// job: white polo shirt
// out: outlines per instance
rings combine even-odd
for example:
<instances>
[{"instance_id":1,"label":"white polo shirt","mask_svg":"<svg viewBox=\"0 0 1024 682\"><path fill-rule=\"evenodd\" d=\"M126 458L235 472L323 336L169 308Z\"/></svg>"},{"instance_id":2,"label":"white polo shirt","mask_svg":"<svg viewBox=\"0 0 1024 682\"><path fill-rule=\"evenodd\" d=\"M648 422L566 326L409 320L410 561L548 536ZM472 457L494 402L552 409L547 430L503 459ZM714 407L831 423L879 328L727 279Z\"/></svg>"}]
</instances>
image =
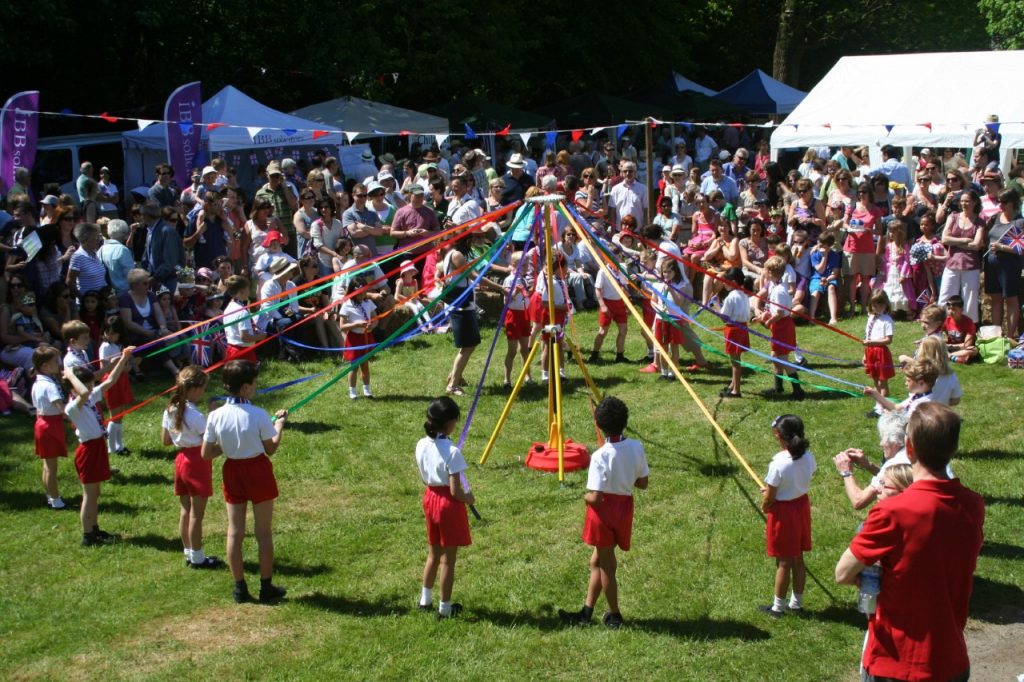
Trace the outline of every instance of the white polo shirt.
<instances>
[{"instance_id":1,"label":"white polo shirt","mask_svg":"<svg viewBox=\"0 0 1024 682\"><path fill-rule=\"evenodd\" d=\"M721 308L721 315L729 321L738 324L747 324L750 319L750 313L749 296L739 289L732 289L726 297Z\"/></svg>"},{"instance_id":2,"label":"white polo shirt","mask_svg":"<svg viewBox=\"0 0 1024 682\"><path fill-rule=\"evenodd\" d=\"M66 370L78 366L89 366L89 361L88 356L85 350L74 350L69 347L63 359L63 368Z\"/></svg>"},{"instance_id":3,"label":"white polo shirt","mask_svg":"<svg viewBox=\"0 0 1024 682\"><path fill-rule=\"evenodd\" d=\"M32 387L31 398L39 416L54 416L61 415L62 411L55 404L62 401L64 397L59 384L51 377L39 373Z\"/></svg>"},{"instance_id":4,"label":"white polo shirt","mask_svg":"<svg viewBox=\"0 0 1024 682\"><path fill-rule=\"evenodd\" d=\"M812 453L806 451L803 456L794 461L787 449L777 453L770 463L767 475L765 479L766 484L777 488L776 499L780 501L786 501L798 498L807 493L811 477L816 470L816 462Z\"/></svg>"},{"instance_id":5,"label":"white polo shirt","mask_svg":"<svg viewBox=\"0 0 1024 682\"><path fill-rule=\"evenodd\" d=\"M627 285L626 279L619 270L613 268L613 265L606 268L602 268L598 273L594 283L595 289L604 300L621 300L621 296L612 284L613 278L624 290ZM609 270L613 274L608 274Z\"/></svg>"},{"instance_id":6,"label":"white polo shirt","mask_svg":"<svg viewBox=\"0 0 1024 682\"><path fill-rule=\"evenodd\" d=\"M415 455L422 479L426 486L448 486L450 482L449 476L459 474L467 470L468 466L459 449L446 437L441 437L434 439L423 437L417 443Z\"/></svg>"},{"instance_id":7,"label":"white polo shirt","mask_svg":"<svg viewBox=\"0 0 1024 682\"><path fill-rule=\"evenodd\" d=\"M615 443L607 441L592 454L588 474L587 489L612 494L631 496L637 479L649 476L649 469L642 443L634 439L625 439Z\"/></svg>"},{"instance_id":8,"label":"white polo shirt","mask_svg":"<svg viewBox=\"0 0 1024 682\"><path fill-rule=\"evenodd\" d=\"M516 273L512 273L505 277L502 287L509 292L508 310L526 310L528 303L527 298L524 292L525 286L521 278L519 278L518 286L514 289L512 289L517 279Z\"/></svg>"},{"instance_id":9,"label":"white polo shirt","mask_svg":"<svg viewBox=\"0 0 1024 682\"><path fill-rule=\"evenodd\" d=\"M246 342L242 340L243 331L247 331L251 334L255 334L254 317L247 317L252 313L241 303L233 299L228 304L221 322L224 327L225 338L228 345L243 347L253 345L253 342Z\"/></svg>"},{"instance_id":10,"label":"white polo shirt","mask_svg":"<svg viewBox=\"0 0 1024 682\"><path fill-rule=\"evenodd\" d=\"M876 315L871 314L867 320L865 330L865 340L870 341L877 341L882 340L887 337L891 338L894 334L894 322L888 314Z\"/></svg>"},{"instance_id":11,"label":"white polo shirt","mask_svg":"<svg viewBox=\"0 0 1024 682\"><path fill-rule=\"evenodd\" d=\"M792 308L792 298L784 285L781 282L772 286L770 290L769 299L770 304L769 311L772 316L779 315L785 317L790 315L789 309Z\"/></svg>"},{"instance_id":12,"label":"white polo shirt","mask_svg":"<svg viewBox=\"0 0 1024 682\"><path fill-rule=\"evenodd\" d=\"M346 323L363 322L368 323L376 312L376 307L374 303L368 299L358 302L352 299L348 299L341 307L339 314L344 319ZM356 327L351 330L356 333L365 333L366 329L365 325Z\"/></svg>"},{"instance_id":13,"label":"white polo shirt","mask_svg":"<svg viewBox=\"0 0 1024 682\"><path fill-rule=\"evenodd\" d=\"M175 425L175 415L170 408L164 410L162 421L162 428L166 430L175 446L182 449L200 446L202 444L204 432L206 427L206 419L193 403L186 401L185 410L180 431Z\"/></svg>"},{"instance_id":14,"label":"white polo shirt","mask_svg":"<svg viewBox=\"0 0 1024 682\"><path fill-rule=\"evenodd\" d=\"M76 435L81 443L106 436L97 405L102 401L103 396L99 384L93 388L88 398L83 405L79 406L76 399L69 400L65 408L65 413L75 426Z\"/></svg>"},{"instance_id":15,"label":"white polo shirt","mask_svg":"<svg viewBox=\"0 0 1024 682\"><path fill-rule=\"evenodd\" d=\"M247 459L256 457L264 453L263 441L272 439L277 435L274 425L267 412L247 402L233 403L229 403L211 412L207 420L204 437L205 442L219 444L225 457L232 459Z\"/></svg>"}]
</instances>

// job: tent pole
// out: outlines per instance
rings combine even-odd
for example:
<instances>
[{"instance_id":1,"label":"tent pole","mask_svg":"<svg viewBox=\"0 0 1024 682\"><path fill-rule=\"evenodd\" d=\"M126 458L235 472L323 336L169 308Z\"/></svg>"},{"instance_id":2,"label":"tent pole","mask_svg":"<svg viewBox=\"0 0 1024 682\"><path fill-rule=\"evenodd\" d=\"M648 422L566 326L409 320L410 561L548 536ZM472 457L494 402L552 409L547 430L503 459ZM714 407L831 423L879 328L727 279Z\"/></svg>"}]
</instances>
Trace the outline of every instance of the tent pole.
<instances>
[{"instance_id":1,"label":"tent pole","mask_svg":"<svg viewBox=\"0 0 1024 682\"><path fill-rule=\"evenodd\" d=\"M645 140L645 157L647 169L645 181L648 189L647 214L647 224L653 223L654 207L656 197L654 190L655 184L653 164L653 150L652 117L647 117L644 122Z\"/></svg>"}]
</instances>

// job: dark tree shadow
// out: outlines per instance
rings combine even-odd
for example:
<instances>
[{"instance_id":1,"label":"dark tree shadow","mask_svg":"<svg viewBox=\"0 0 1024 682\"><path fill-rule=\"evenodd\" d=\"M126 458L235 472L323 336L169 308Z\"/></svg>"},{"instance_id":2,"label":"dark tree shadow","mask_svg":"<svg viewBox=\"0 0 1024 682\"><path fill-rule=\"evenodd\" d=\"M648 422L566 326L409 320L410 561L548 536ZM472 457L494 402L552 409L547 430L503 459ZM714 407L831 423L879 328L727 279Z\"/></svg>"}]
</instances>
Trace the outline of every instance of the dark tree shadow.
<instances>
[{"instance_id":1,"label":"dark tree shadow","mask_svg":"<svg viewBox=\"0 0 1024 682\"><path fill-rule=\"evenodd\" d=\"M855 593L851 591L850 598L850 604L848 607L833 605L818 611L807 611L803 616L808 619L848 625L867 630L867 619L866 615L858 611L853 601L855 597Z\"/></svg>"},{"instance_id":2,"label":"dark tree shadow","mask_svg":"<svg viewBox=\"0 0 1024 682\"><path fill-rule=\"evenodd\" d=\"M167 450L162 450L144 449L133 451L133 455L145 459L161 459L173 463L177 452L169 447Z\"/></svg>"},{"instance_id":3,"label":"dark tree shadow","mask_svg":"<svg viewBox=\"0 0 1024 682\"><path fill-rule=\"evenodd\" d=\"M122 543L146 549L151 549L162 552L172 552L181 555L182 551L181 539L178 537L167 537L154 534L147 534L136 536L128 536L123 538Z\"/></svg>"},{"instance_id":4,"label":"dark tree shadow","mask_svg":"<svg viewBox=\"0 0 1024 682\"><path fill-rule=\"evenodd\" d=\"M1014 451L995 449L980 449L978 450L956 452L955 459L992 460L999 460L1008 459L1019 460L1021 456L1020 451Z\"/></svg>"},{"instance_id":5,"label":"dark tree shadow","mask_svg":"<svg viewBox=\"0 0 1024 682\"><path fill-rule=\"evenodd\" d=\"M305 434L312 434L330 432L340 432L342 428L337 425L324 422L314 421L294 421L288 420L288 430L295 431Z\"/></svg>"},{"instance_id":6,"label":"dark tree shadow","mask_svg":"<svg viewBox=\"0 0 1024 682\"><path fill-rule=\"evenodd\" d=\"M990 623L1003 624L1024 622L1024 591L1017 585L999 582L975 575L970 610L971 617Z\"/></svg>"},{"instance_id":7,"label":"dark tree shadow","mask_svg":"<svg viewBox=\"0 0 1024 682\"><path fill-rule=\"evenodd\" d=\"M472 622L486 621L503 628L528 627L542 631L553 631L566 627L559 620L551 603L540 606L543 614L539 615L531 613L514 613L475 607L467 608L463 615L465 620Z\"/></svg>"},{"instance_id":8,"label":"dark tree shadow","mask_svg":"<svg viewBox=\"0 0 1024 682\"><path fill-rule=\"evenodd\" d=\"M173 477L165 474L152 473L144 474L135 473L137 474L121 475L116 479L119 484L142 485L155 485L168 486L173 485Z\"/></svg>"},{"instance_id":9,"label":"dark tree shadow","mask_svg":"<svg viewBox=\"0 0 1024 682\"><path fill-rule=\"evenodd\" d=\"M279 575L293 577L313 577L330 573L335 569L325 564L319 564L306 566L287 563L279 559L275 559L274 564L274 574ZM247 572L254 573L258 573L259 569L258 563L253 561L244 561L244 568Z\"/></svg>"},{"instance_id":10,"label":"dark tree shadow","mask_svg":"<svg viewBox=\"0 0 1024 682\"><path fill-rule=\"evenodd\" d=\"M986 540L983 545L980 552L981 556L1015 560L1020 559L1024 559L1024 547L1004 543L994 542Z\"/></svg>"},{"instance_id":11,"label":"dark tree shadow","mask_svg":"<svg viewBox=\"0 0 1024 682\"><path fill-rule=\"evenodd\" d=\"M669 635L685 639L704 640L735 639L746 641L754 641L770 639L770 633L752 624L733 620L718 620L706 617L689 620L678 620L661 618L632 620L627 623L628 628Z\"/></svg>"},{"instance_id":12,"label":"dark tree shadow","mask_svg":"<svg viewBox=\"0 0 1024 682\"><path fill-rule=\"evenodd\" d=\"M698 470L701 475L714 478L719 477L726 477L735 476L738 472L738 467L730 463L705 463L700 466Z\"/></svg>"},{"instance_id":13,"label":"dark tree shadow","mask_svg":"<svg viewBox=\"0 0 1024 682\"><path fill-rule=\"evenodd\" d=\"M28 511L37 510L52 511L47 509L46 497L43 491L4 491L0 496L0 509L12 511ZM65 503L68 504L70 500L65 499Z\"/></svg>"},{"instance_id":14,"label":"dark tree shadow","mask_svg":"<svg viewBox=\"0 0 1024 682\"><path fill-rule=\"evenodd\" d=\"M404 615L410 614L413 609L408 603L408 596L392 595L383 599L372 601L361 599L352 599L337 595L328 595L321 592L314 593L297 597L294 602L340 615L367 617L374 617Z\"/></svg>"},{"instance_id":15,"label":"dark tree shadow","mask_svg":"<svg viewBox=\"0 0 1024 682\"><path fill-rule=\"evenodd\" d=\"M1024 497L995 496L985 495L983 497L986 506L999 504L1013 506L1024 506Z\"/></svg>"}]
</instances>

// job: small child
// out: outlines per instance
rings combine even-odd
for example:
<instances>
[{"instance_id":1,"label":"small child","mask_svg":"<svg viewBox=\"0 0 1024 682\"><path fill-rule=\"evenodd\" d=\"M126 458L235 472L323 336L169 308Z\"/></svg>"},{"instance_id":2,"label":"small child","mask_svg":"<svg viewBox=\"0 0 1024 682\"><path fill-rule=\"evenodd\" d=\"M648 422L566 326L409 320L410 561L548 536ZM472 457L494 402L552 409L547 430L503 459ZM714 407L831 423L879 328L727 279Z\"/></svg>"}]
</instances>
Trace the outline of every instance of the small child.
<instances>
[{"instance_id":1,"label":"small child","mask_svg":"<svg viewBox=\"0 0 1024 682\"><path fill-rule=\"evenodd\" d=\"M254 311L247 308L250 295L250 284L247 278L237 275L231 275L225 283L225 294L230 300L225 309L222 321L227 344L225 359L229 361L236 359L257 362L257 357L253 345L267 337L265 333L256 329Z\"/></svg>"},{"instance_id":2,"label":"small child","mask_svg":"<svg viewBox=\"0 0 1024 682\"><path fill-rule=\"evenodd\" d=\"M523 252L514 252L511 258L512 273L505 277L502 287L508 302L504 323L504 330L507 342L507 348L504 364L504 378L503 387L511 388L511 377L517 349L525 366L529 354L530 324L528 312L529 294L521 278L516 277ZM532 384L532 378L527 372L526 381Z\"/></svg>"},{"instance_id":3,"label":"small child","mask_svg":"<svg viewBox=\"0 0 1024 682\"><path fill-rule=\"evenodd\" d=\"M96 291L91 291L80 294L81 305L78 318L83 322L86 323L90 330L90 344L89 353L95 353L101 343L103 320L103 312L100 308L100 292Z\"/></svg>"},{"instance_id":4,"label":"small child","mask_svg":"<svg viewBox=\"0 0 1024 682\"><path fill-rule=\"evenodd\" d=\"M763 492L762 511L767 515L766 542L768 555L776 559L773 603L758 608L775 619L783 617L787 607L790 612L801 613L803 608L802 598L806 582L806 569L802 554L811 550L811 513L808 495L809 483L817 468L814 456L808 451L809 443L805 437L804 424L797 415L788 414L777 417L771 425L775 437L783 449L776 454L770 463ZM787 606L785 598L792 578L792 593Z\"/></svg>"},{"instance_id":5,"label":"small child","mask_svg":"<svg viewBox=\"0 0 1024 682\"><path fill-rule=\"evenodd\" d=\"M725 335L725 352L730 357L731 371L731 383L719 392L721 398L742 398L740 386L742 373L740 361L743 352L750 347L748 325L751 313L749 296L743 289L745 278L742 268L734 267L725 272L724 283L731 290L722 303L721 315L726 324Z\"/></svg>"},{"instance_id":6,"label":"small child","mask_svg":"<svg viewBox=\"0 0 1024 682\"><path fill-rule=\"evenodd\" d=\"M782 250L788 245L781 244L775 247L775 252L779 255L791 257L791 268L796 277L791 293L794 298L794 309L803 310L804 300L808 294L810 281L815 272L811 258L815 244L808 244L809 237L807 231L801 228L796 230L792 235L792 244L788 246L789 254ZM783 279L788 285L790 272L788 267L787 272Z\"/></svg>"},{"instance_id":7,"label":"small child","mask_svg":"<svg viewBox=\"0 0 1024 682\"><path fill-rule=\"evenodd\" d=\"M410 260L406 260L401 263L399 279L396 283L396 290L395 297L397 304L405 307L413 316L417 315L423 310L424 304L419 292L420 288L417 278L418 272L414 263Z\"/></svg>"},{"instance_id":8,"label":"small child","mask_svg":"<svg viewBox=\"0 0 1024 682\"><path fill-rule=\"evenodd\" d=\"M625 343L628 331L628 311L621 296L612 283L613 278L625 292L628 288L625 277L616 265L609 263L607 267L601 267L596 277L594 287L599 309L598 320L599 327L594 339L592 351L588 362L595 363L599 361L601 348L613 321L617 327L615 363L629 363L624 354Z\"/></svg>"},{"instance_id":9,"label":"small child","mask_svg":"<svg viewBox=\"0 0 1024 682\"><path fill-rule=\"evenodd\" d=\"M38 458L42 460L42 481L46 494L48 506L52 509L59 510L67 508L59 492L57 475L58 459L68 455L64 422L64 398L61 386L57 379L62 371L59 350L47 344L42 344L33 351L32 361L36 376L31 393L32 403L36 410L36 419L34 429L35 451Z\"/></svg>"},{"instance_id":10,"label":"small child","mask_svg":"<svg viewBox=\"0 0 1024 682\"><path fill-rule=\"evenodd\" d=\"M838 290L842 259L841 255L833 250L835 240L833 235L827 232L820 235L817 246L810 252L810 263L812 267L812 274L810 279L809 290L811 297L809 316L814 320L822 293L826 292L828 308L830 314L829 325L836 325L838 321Z\"/></svg>"},{"instance_id":11,"label":"small child","mask_svg":"<svg viewBox=\"0 0 1024 682\"><path fill-rule=\"evenodd\" d=\"M543 331L548 325L556 325L564 329L568 312L567 290L564 279L565 269L565 259L560 251L555 253L553 260L552 287L554 291L553 296L548 290L548 279L545 265L538 271L533 300L531 339L531 345L540 334L542 339L541 354L541 381L547 381L553 361L549 354L548 333ZM564 357L559 357L559 376L565 378ZM555 319L551 320L548 306L549 296L553 304Z\"/></svg>"},{"instance_id":12,"label":"small child","mask_svg":"<svg viewBox=\"0 0 1024 682\"><path fill-rule=\"evenodd\" d=\"M424 427L426 434L417 444L415 455L424 485L423 507L427 530L428 552L424 567L419 608L426 611L432 609L432 590L440 567L441 594L437 615L440 620L458 615L462 610L462 605L451 601L458 547L471 545L471 540L466 505L475 503L474 494L465 488L462 475L469 467L460 451L448 438L455 428L460 414L459 406L450 397L444 396L432 401L427 409Z\"/></svg>"},{"instance_id":13,"label":"small child","mask_svg":"<svg viewBox=\"0 0 1024 682\"><path fill-rule=\"evenodd\" d=\"M920 358L912 360L905 365L903 369L907 389L910 395L903 401L899 403L894 403L886 397L881 395L874 387L865 387L864 394L873 398L881 409L889 411L903 410L908 418L919 405L928 402L933 402L932 389L939 375L939 368L930 361Z\"/></svg>"},{"instance_id":14,"label":"small child","mask_svg":"<svg viewBox=\"0 0 1024 682\"><path fill-rule=\"evenodd\" d=\"M107 425L108 450L110 454L126 456L131 452L124 446L122 419L118 414L120 408L130 405L135 401L128 373L123 371L109 389L104 400L106 407L114 418ZM104 382L109 378L116 363L122 352L121 343L126 331L123 318L108 318L104 323L103 340L99 348L99 355Z\"/></svg>"},{"instance_id":15,"label":"small child","mask_svg":"<svg viewBox=\"0 0 1024 682\"><path fill-rule=\"evenodd\" d=\"M61 325L61 335L67 348L63 361L63 369L68 369L77 366L89 367L90 362L87 351L91 340L89 326L80 320L71 320Z\"/></svg>"},{"instance_id":16,"label":"small child","mask_svg":"<svg viewBox=\"0 0 1024 682\"><path fill-rule=\"evenodd\" d=\"M163 315L168 332L178 332L182 327L173 298L172 293L162 285L156 293L157 303ZM164 363L171 373L172 377L176 377L179 364L184 364L188 357L186 346L182 345L168 350L165 355L167 359Z\"/></svg>"},{"instance_id":17,"label":"small child","mask_svg":"<svg viewBox=\"0 0 1024 682\"><path fill-rule=\"evenodd\" d=\"M785 286L781 282L786 266L785 262L780 256L773 256L765 262L764 269L771 284L769 294L769 307L761 315L761 323L771 330L771 356L779 360L787 360L790 353L796 346L796 335L795 324L788 310L792 307L792 299ZM801 401L805 395L798 378L797 370L775 361L774 365L776 373L774 389L764 392L765 398L781 397L784 393L784 385L782 376L785 372L792 380L793 397Z\"/></svg>"},{"instance_id":18,"label":"small child","mask_svg":"<svg viewBox=\"0 0 1024 682\"><path fill-rule=\"evenodd\" d=\"M198 366L188 366L179 371L174 392L162 418L162 439L164 445L175 445L179 450L175 462L174 491L180 500L179 530L183 545L186 565L194 569L214 569L224 565L217 557L205 555L203 548L203 522L206 506L212 494L212 463L202 458L201 448L207 421L196 406L206 388L209 378Z\"/></svg>"},{"instance_id":19,"label":"small child","mask_svg":"<svg viewBox=\"0 0 1024 682\"><path fill-rule=\"evenodd\" d=\"M951 365L946 345L939 337L929 336L922 340L918 349L918 358L932 363L939 369L939 375L932 388L931 398L933 402L939 402L951 407L958 405L963 395L963 391L957 376Z\"/></svg>"},{"instance_id":20,"label":"small child","mask_svg":"<svg viewBox=\"0 0 1024 682\"><path fill-rule=\"evenodd\" d=\"M644 249L639 258L641 268L637 277L641 279L647 279L652 282L656 281L656 275L650 273L655 271L657 259L657 252L652 249ZM659 371L654 347L649 335L643 334L644 339L647 346L646 366L640 369L640 373L655 373ZM645 296L642 300L642 310L644 322L647 329L652 329L655 319L655 313L649 298Z\"/></svg>"},{"instance_id":21,"label":"small child","mask_svg":"<svg viewBox=\"0 0 1024 682\"><path fill-rule=\"evenodd\" d=\"M211 412L207 420L202 447L203 460L211 461L222 454L226 457L222 473L224 494L228 515L227 549L228 561L235 584L233 598L236 603L245 603L252 600L244 578L243 545L245 535L247 504L252 503L255 536L257 541L261 582L259 597L260 603L274 603L285 596L286 590L272 583L274 556L272 525L274 500L279 496L270 458L279 448L288 413L278 409L273 422L267 412L249 403L255 394L259 368L255 363L238 359L227 362L222 371L223 384L230 395L225 405Z\"/></svg>"},{"instance_id":22,"label":"small child","mask_svg":"<svg viewBox=\"0 0 1024 682\"><path fill-rule=\"evenodd\" d=\"M895 220L890 222L885 240L880 277L883 282L882 288L889 297L891 310L905 312L912 314L916 312L917 304L914 292L909 248L907 244L905 223Z\"/></svg>"},{"instance_id":23,"label":"small child","mask_svg":"<svg viewBox=\"0 0 1024 682\"><path fill-rule=\"evenodd\" d=\"M678 262L673 259L666 258L661 265L661 281L653 285L655 291L661 293L653 298L653 306L658 315L655 320L653 332L658 341L669 353L674 364L678 367L679 359L679 345L681 344L695 356L695 362L684 369L690 372L708 368L708 364L700 348L699 343L686 321L688 302L684 295L692 295L692 285L683 277ZM658 353L657 364L662 378L670 381L674 379L672 372L666 358Z\"/></svg>"},{"instance_id":24,"label":"small child","mask_svg":"<svg viewBox=\"0 0 1024 682\"><path fill-rule=\"evenodd\" d=\"M889 396L888 380L895 375L893 361L890 349L894 333L894 323L889 313L889 301L885 291L876 290L872 294L869 303L871 313L867 319L863 344L865 348L863 361L866 373L873 379L875 388L881 396Z\"/></svg>"},{"instance_id":25,"label":"small child","mask_svg":"<svg viewBox=\"0 0 1024 682\"><path fill-rule=\"evenodd\" d=\"M925 336L915 342L915 346L919 346L922 340L930 336L935 336L944 340L943 329L946 318L946 313L942 307L934 304L930 304L921 310L918 321L924 332ZM914 359L917 352L915 349L915 356L900 355L898 361L900 365L904 365Z\"/></svg>"},{"instance_id":26,"label":"small child","mask_svg":"<svg viewBox=\"0 0 1024 682\"><path fill-rule=\"evenodd\" d=\"M977 330L975 322L964 314L964 299L958 295L951 295L946 302L946 317L942 328L945 333L948 351L952 361L956 363L966 363L977 357L979 353L976 343Z\"/></svg>"},{"instance_id":27,"label":"small child","mask_svg":"<svg viewBox=\"0 0 1024 682\"><path fill-rule=\"evenodd\" d=\"M603 618L603 624L612 629L618 629L624 622L619 609L616 574L617 562L615 551L616 545L626 552L630 550L634 508L633 488L647 489L649 482L649 469L643 446L639 440L624 438L623 433L627 426L629 413L626 405L617 397L605 396L595 409L595 422L608 440L592 454L584 500L587 506L583 532L583 542L594 547L590 562L590 575L586 598L583 607L577 612L568 612L559 608L559 618L571 625L589 625L598 598L604 592L609 608Z\"/></svg>"},{"instance_id":28,"label":"small child","mask_svg":"<svg viewBox=\"0 0 1024 682\"><path fill-rule=\"evenodd\" d=\"M339 329L344 335L345 340L344 361L351 363L368 354L375 341L372 331L377 324L375 317L376 305L367 297L365 280L359 276L349 281L346 293L346 299L339 311ZM363 395L368 398L373 398L370 386L370 362L362 362L359 368L363 384ZM353 400L357 399L356 386L356 371L351 371L348 376L349 384L349 398Z\"/></svg>"},{"instance_id":29,"label":"small child","mask_svg":"<svg viewBox=\"0 0 1024 682\"><path fill-rule=\"evenodd\" d=\"M64 376L71 386L74 395L65 408L65 413L74 425L79 442L75 452L75 465L83 490L80 517L83 532L82 546L92 546L117 540L115 536L99 529L98 522L98 501L101 483L111 478L111 472L105 434L98 406L107 391L117 380L126 367L135 348L129 345L124 351L105 380L96 386L94 373L85 365L75 365L65 369Z\"/></svg>"}]
</instances>

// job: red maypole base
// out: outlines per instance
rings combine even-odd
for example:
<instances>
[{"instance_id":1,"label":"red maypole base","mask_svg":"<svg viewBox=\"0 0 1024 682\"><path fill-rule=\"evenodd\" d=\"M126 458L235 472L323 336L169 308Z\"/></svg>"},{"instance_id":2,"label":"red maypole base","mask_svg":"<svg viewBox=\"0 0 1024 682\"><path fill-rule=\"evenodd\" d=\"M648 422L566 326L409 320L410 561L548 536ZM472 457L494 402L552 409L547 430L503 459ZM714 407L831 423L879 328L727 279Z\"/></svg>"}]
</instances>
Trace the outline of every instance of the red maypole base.
<instances>
[{"instance_id":1,"label":"red maypole base","mask_svg":"<svg viewBox=\"0 0 1024 682\"><path fill-rule=\"evenodd\" d=\"M558 472L558 446L551 446L547 443L535 442L528 451L525 463L528 468L548 472ZM566 439L564 447L564 471L568 472L575 471L589 467L590 459L589 452L585 446L574 442L570 439Z\"/></svg>"}]
</instances>

